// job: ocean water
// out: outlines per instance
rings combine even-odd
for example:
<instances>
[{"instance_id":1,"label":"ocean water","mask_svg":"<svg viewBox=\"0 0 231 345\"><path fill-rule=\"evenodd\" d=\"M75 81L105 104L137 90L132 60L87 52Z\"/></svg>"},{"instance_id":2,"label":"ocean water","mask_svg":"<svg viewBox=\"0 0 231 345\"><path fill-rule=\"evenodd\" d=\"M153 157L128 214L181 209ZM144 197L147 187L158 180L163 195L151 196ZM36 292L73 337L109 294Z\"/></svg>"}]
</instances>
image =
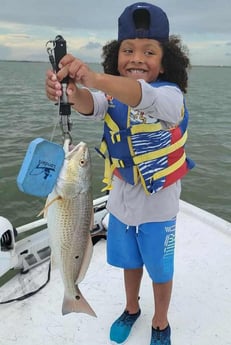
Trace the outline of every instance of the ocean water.
<instances>
[{"instance_id":1,"label":"ocean water","mask_svg":"<svg viewBox=\"0 0 231 345\"><path fill-rule=\"evenodd\" d=\"M49 67L49 63L21 62L10 62L0 61L0 146L0 215L9 219L15 227L34 220L43 207L45 199L26 195L19 190L15 182L28 146L31 140L40 137L50 140L54 134L53 142L62 143L61 129L57 125L59 118L57 111L57 107L46 98L44 85L46 71ZM183 180L182 199L204 209L231 222L231 214L230 210L231 202L231 175L230 171L231 163L231 142L230 138L231 126L231 106L230 87L231 67L192 67L189 76L189 87L186 99L190 115L189 139L187 145L188 155L196 162L196 166ZM94 147L99 145L101 139L103 122L87 121L79 117L76 113L72 112L72 119L73 125L72 132L73 142L77 143L82 140L87 142L91 151L93 170L93 189L94 197L102 196L101 190L102 186L103 162L95 152ZM100 65L95 64L91 66L97 70L101 69Z\"/></svg>"}]
</instances>

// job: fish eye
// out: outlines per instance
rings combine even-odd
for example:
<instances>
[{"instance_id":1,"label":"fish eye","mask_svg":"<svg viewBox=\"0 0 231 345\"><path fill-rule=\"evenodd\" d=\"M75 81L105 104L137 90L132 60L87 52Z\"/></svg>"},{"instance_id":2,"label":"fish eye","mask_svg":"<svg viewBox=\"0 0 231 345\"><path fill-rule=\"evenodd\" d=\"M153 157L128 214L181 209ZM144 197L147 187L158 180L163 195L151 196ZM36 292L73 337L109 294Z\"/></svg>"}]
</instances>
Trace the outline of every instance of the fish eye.
<instances>
[{"instance_id":1,"label":"fish eye","mask_svg":"<svg viewBox=\"0 0 231 345\"><path fill-rule=\"evenodd\" d=\"M80 166L84 166L85 164L86 163L84 159L81 159L79 163L80 163Z\"/></svg>"}]
</instances>

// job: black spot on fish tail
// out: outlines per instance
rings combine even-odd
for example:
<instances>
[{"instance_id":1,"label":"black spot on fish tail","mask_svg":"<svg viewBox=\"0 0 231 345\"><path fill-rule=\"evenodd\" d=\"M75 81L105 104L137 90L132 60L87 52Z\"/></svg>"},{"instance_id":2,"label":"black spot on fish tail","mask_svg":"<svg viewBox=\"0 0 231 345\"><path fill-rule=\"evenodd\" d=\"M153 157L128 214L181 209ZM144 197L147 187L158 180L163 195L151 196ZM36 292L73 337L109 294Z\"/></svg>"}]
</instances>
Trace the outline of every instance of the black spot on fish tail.
<instances>
[{"instance_id":1,"label":"black spot on fish tail","mask_svg":"<svg viewBox=\"0 0 231 345\"><path fill-rule=\"evenodd\" d=\"M75 296L76 300L80 300L80 296L78 295Z\"/></svg>"},{"instance_id":2,"label":"black spot on fish tail","mask_svg":"<svg viewBox=\"0 0 231 345\"><path fill-rule=\"evenodd\" d=\"M76 259L80 258L78 257L80 256L75 256Z\"/></svg>"}]
</instances>

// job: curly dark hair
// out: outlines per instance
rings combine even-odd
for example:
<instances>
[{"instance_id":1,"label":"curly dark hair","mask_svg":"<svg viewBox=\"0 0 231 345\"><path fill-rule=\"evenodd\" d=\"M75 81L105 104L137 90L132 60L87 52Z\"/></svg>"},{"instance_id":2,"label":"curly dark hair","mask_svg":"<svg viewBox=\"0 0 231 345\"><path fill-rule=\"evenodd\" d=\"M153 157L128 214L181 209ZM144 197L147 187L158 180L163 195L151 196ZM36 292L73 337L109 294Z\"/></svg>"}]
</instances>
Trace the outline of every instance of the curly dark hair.
<instances>
[{"instance_id":1,"label":"curly dark hair","mask_svg":"<svg viewBox=\"0 0 231 345\"><path fill-rule=\"evenodd\" d=\"M171 35L168 42L162 42L160 43L162 47L163 51L162 65L164 69L164 73L159 75L158 79L161 80L170 82L175 83L178 85L182 92L186 93L188 84L188 70L190 67L189 53L187 47L183 45L179 36ZM112 40L106 44L103 48L102 56L103 60L102 65L106 74L119 75L118 68L118 55L120 46L120 42L116 40Z\"/></svg>"},{"instance_id":2,"label":"curly dark hair","mask_svg":"<svg viewBox=\"0 0 231 345\"><path fill-rule=\"evenodd\" d=\"M112 41L105 43L107 44L103 46L102 56L103 60L102 64L104 71L104 73L114 75L119 75L118 68L118 55L120 46L120 42L116 40L112 40Z\"/></svg>"}]
</instances>

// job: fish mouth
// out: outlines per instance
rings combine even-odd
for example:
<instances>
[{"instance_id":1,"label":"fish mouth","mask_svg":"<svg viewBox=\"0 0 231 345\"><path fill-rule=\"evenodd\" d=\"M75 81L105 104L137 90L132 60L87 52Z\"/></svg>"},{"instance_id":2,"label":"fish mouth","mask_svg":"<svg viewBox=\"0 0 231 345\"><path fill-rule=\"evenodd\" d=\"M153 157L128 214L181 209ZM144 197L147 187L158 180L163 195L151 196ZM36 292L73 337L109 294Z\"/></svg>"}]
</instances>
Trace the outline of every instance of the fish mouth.
<instances>
[{"instance_id":1,"label":"fish mouth","mask_svg":"<svg viewBox=\"0 0 231 345\"><path fill-rule=\"evenodd\" d=\"M87 151L87 144L83 142L78 143L75 147L73 144L69 145L69 150L66 154L66 158L67 158L73 154L74 153L81 150L84 152Z\"/></svg>"},{"instance_id":2,"label":"fish mouth","mask_svg":"<svg viewBox=\"0 0 231 345\"><path fill-rule=\"evenodd\" d=\"M86 143L81 141L81 142L76 145L77 146L72 145L69 147L69 151L65 153L65 159L66 161L70 161L74 156L78 157L79 162L80 166L84 166L87 164L85 163L89 161L89 151L88 147Z\"/></svg>"}]
</instances>

